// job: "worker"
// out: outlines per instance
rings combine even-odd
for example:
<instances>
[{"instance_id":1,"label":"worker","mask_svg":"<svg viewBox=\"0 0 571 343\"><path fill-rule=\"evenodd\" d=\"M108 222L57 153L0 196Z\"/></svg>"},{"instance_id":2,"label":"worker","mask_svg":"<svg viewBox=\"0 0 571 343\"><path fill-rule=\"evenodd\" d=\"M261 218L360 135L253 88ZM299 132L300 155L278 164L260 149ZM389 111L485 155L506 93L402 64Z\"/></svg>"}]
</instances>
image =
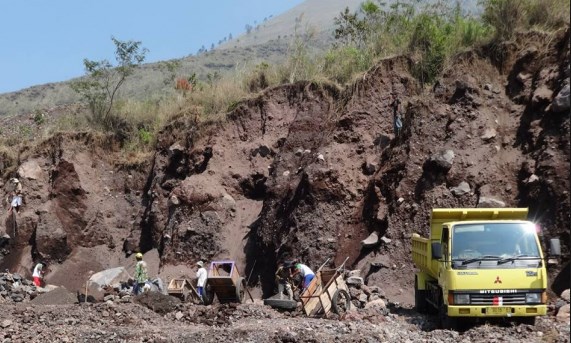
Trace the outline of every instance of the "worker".
<instances>
[{"instance_id":1,"label":"worker","mask_svg":"<svg viewBox=\"0 0 571 343\"><path fill-rule=\"evenodd\" d=\"M143 254L138 251L135 256L137 262L135 268L135 282L133 292L136 295L142 293L144 286L148 279L147 263L143 260Z\"/></svg>"},{"instance_id":2,"label":"worker","mask_svg":"<svg viewBox=\"0 0 571 343\"><path fill-rule=\"evenodd\" d=\"M290 268L292 267L292 263L289 261L283 261L285 262L280 262L277 270L275 274L276 276L276 281L278 285L278 292L281 298L283 298L284 290L285 290L289 300L293 300L293 293L291 275Z\"/></svg>"},{"instance_id":3,"label":"worker","mask_svg":"<svg viewBox=\"0 0 571 343\"><path fill-rule=\"evenodd\" d=\"M42 287L43 285L43 278L46 271L46 266L47 266L45 262L38 262L34 268L32 278L33 276L33 282L36 287Z\"/></svg>"},{"instance_id":4,"label":"worker","mask_svg":"<svg viewBox=\"0 0 571 343\"><path fill-rule=\"evenodd\" d=\"M14 213L19 213L20 208L22 204L22 202L21 193L17 191L18 192L12 192L11 194L10 207L8 211L8 214L10 214L14 211L16 212Z\"/></svg>"},{"instance_id":5,"label":"worker","mask_svg":"<svg viewBox=\"0 0 571 343\"><path fill-rule=\"evenodd\" d=\"M199 296L204 303L204 288L206 284L207 278L207 271L204 267L204 265L203 261L199 261L195 264L199 267L196 273L197 281L197 291Z\"/></svg>"},{"instance_id":6,"label":"worker","mask_svg":"<svg viewBox=\"0 0 571 343\"><path fill-rule=\"evenodd\" d=\"M13 187L14 191L18 194L21 194L22 192L22 186L18 178L12 178L11 180L14 186Z\"/></svg>"},{"instance_id":7,"label":"worker","mask_svg":"<svg viewBox=\"0 0 571 343\"><path fill-rule=\"evenodd\" d=\"M402 120L402 115L401 104L400 100L395 93L394 95L393 93L393 101L391 104L391 106L393 110L393 125L395 136L395 138L399 136L403 125Z\"/></svg>"},{"instance_id":8,"label":"worker","mask_svg":"<svg viewBox=\"0 0 571 343\"><path fill-rule=\"evenodd\" d=\"M297 263L295 267L296 269L303 278L303 286L302 286L304 290L309 286L310 282L314 279L315 275L315 273L306 265L301 263Z\"/></svg>"}]
</instances>

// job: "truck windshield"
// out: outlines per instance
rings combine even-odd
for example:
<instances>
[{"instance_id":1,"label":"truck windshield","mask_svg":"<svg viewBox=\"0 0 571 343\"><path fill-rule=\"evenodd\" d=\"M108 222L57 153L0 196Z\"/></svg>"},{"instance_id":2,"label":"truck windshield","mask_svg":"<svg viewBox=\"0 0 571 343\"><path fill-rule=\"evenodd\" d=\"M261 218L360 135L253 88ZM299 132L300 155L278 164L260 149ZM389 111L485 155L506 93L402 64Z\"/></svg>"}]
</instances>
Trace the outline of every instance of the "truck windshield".
<instances>
[{"instance_id":1,"label":"truck windshield","mask_svg":"<svg viewBox=\"0 0 571 343\"><path fill-rule=\"evenodd\" d=\"M540 257L539 250L537 244L535 226L531 223L472 223L470 224L457 224L453 228L451 256L453 261L462 261L464 265L470 263L484 261L498 261L497 265L520 259L526 260Z\"/></svg>"}]
</instances>

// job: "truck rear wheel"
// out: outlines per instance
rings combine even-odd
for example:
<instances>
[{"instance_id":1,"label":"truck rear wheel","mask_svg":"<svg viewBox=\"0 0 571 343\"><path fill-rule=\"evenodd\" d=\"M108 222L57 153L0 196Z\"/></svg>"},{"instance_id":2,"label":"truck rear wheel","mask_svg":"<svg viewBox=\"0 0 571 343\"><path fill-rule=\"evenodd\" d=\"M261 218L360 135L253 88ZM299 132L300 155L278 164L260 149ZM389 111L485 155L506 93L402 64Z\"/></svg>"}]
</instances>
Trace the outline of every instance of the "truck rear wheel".
<instances>
[{"instance_id":1,"label":"truck rear wheel","mask_svg":"<svg viewBox=\"0 0 571 343\"><path fill-rule=\"evenodd\" d=\"M420 290L418 286L418 279L416 275L415 277L415 308L417 312L423 314L427 312L426 290Z\"/></svg>"}]
</instances>

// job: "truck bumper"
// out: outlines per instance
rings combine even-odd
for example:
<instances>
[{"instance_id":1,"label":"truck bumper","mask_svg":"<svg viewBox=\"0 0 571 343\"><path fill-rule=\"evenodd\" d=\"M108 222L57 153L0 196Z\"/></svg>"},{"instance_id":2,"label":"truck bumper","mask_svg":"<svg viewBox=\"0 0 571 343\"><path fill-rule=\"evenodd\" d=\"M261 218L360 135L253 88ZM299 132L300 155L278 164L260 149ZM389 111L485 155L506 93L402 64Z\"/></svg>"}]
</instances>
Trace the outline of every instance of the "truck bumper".
<instances>
[{"instance_id":1,"label":"truck bumper","mask_svg":"<svg viewBox=\"0 0 571 343\"><path fill-rule=\"evenodd\" d=\"M546 315L547 313L547 305L525 305L503 306L457 306L451 305L447 307L448 316L453 317L528 317Z\"/></svg>"}]
</instances>

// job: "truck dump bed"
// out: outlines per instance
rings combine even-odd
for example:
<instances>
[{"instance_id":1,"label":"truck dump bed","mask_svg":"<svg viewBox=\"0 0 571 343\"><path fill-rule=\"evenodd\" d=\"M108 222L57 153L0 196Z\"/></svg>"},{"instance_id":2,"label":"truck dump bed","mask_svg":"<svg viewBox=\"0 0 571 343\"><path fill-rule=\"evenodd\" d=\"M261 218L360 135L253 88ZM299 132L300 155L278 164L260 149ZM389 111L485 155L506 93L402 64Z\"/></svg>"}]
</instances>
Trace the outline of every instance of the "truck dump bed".
<instances>
[{"instance_id":1,"label":"truck dump bed","mask_svg":"<svg viewBox=\"0 0 571 343\"><path fill-rule=\"evenodd\" d=\"M436 275L437 271L437 264L432 268L431 261L431 251L430 240L426 238L421 237L416 234L412 238L412 256L414 264L422 271L432 276Z\"/></svg>"}]
</instances>

